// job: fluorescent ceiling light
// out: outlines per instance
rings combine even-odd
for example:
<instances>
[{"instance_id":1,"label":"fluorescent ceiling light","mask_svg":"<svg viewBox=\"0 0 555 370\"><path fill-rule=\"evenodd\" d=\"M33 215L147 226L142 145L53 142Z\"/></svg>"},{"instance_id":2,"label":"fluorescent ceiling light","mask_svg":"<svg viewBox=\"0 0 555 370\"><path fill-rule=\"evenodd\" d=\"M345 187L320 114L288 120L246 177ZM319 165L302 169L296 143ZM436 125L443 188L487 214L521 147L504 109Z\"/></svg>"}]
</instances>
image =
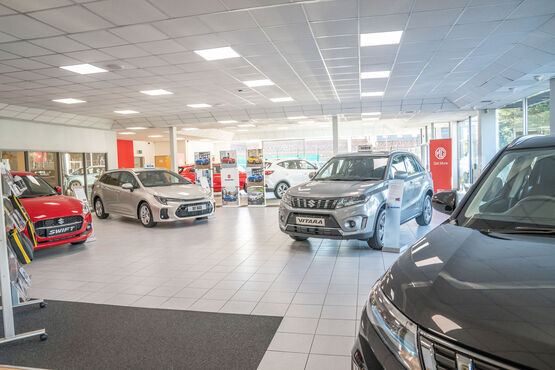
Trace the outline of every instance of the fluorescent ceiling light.
<instances>
[{"instance_id":1,"label":"fluorescent ceiling light","mask_svg":"<svg viewBox=\"0 0 555 370\"><path fill-rule=\"evenodd\" d=\"M144 130L148 128L144 127L128 127L128 129L135 130Z\"/></svg>"},{"instance_id":2,"label":"fluorescent ceiling light","mask_svg":"<svg viewBox=\"0 0 555 370\"><path fill-rule=\"evenodd\" d=\"M237 132L245 132L249 130L247 129L241 129L237 130Z\"/></svg>"},{"instance_id":3,"label":"fluorescent ceiling light","mask_svg":"<svg viewBox=\"0 0 555 370\"><path fill-rule=\"evenodd\" d=\"M227 126L229 127L224 127L224 129L235 129L238 127L232 126Z\"/></svg>"},{"instance_id":4,"label":"fluorescent ceiling light","mask_svg":"<svg viewBox=\"0 0 555 370\"><path fill-rule=\"evenodd\" d=\"M220 48L198 50L193 51L208 61L226 59L239 57L241 56L230 47L222 47Z\"/></svg>"},{"instance_id":5,"label":"fluorescent ceiling light","mask_svg":"<svg viewBox=\"0 0 555 370\"><path fill-rule=\"evenodd\" d=\"M379 120L379 117L363 117L362 120L367 121L372 121Z\"/></svg>"},{"instance_id":6,"label":"fluorescent ceiling light","mask_svg":"<svg viewBox=\"0 0 555 370\"><path fill-rule=\"evenodd\" d=\"M377 91L375 92L365 92L361 93L361 97L377 97L385 95L383 91Z\"/></svg>"},{"instance_id":7,"label":"fluorescent ceiling light","mask_svg":"<svg viewBox=\"0 0 555 370\"><path fill-rule=\"evenodd\" d=\"M274 82L268 79L263 79L261 80L257 80L243 81L243 85L244 84L249 87L253 87L268 86L275 85Z\"/></svg>"},{"instance_id":8,"label":"fluorescent ceiling light","mask_svg":"<svg viewBox=\"0 0 555 370\"><path fill-rule=\"evenodd\" d=\"M218 123L225 124L230 124L237 123L237 121L235 120L221 120L223 121L218 121Z\"/></svg>"},{"instance_id":9,"label":"fluorescent ceiling light","mask_svg":"<svg viewBox=\"0 0 555 370\"><path fill-rule=\"evenodd\" d=\"M119 111L114 111L114 113L127 115L128 114L135 114L139 113L139 112L132 110L117 110Z\"/></svg>"},{"instance_id":10,"label":"fluorescent ceiling light","mask_svg":"<svg viewBox=\"0 0 555 370\"><path fill-rule=\"evenodd\" d=\"M312 124L316 122L313 120L302 120L304 121L300 121L297 123L302 124Z\"/></svg>"},{"instance_id":11,"label":"fluorescent ceiling light","mask_svg":"<svg viewBox=\"0 0 555 370\"><path fill-rule=\"evenodd\" d=\"M404 31L393 31L391 32L386 32L366 33L360 35L360 47L368 46L390 45L399 43L402 35Z\"/></svg>"},{"instance_id":12,"label":"fluorescent ceiling light","mask_svg":"<svg viewBox=\"0 0 555 370\"><path fill-rule=\"evenodd\" d=\"M164 136L162 135L150 135L147 137L152 138L160 138Z\"/></svg>"},{"instance_id":13,"label":"fluorescent ceiling light","mask_svg":"<svg viewBox=\"0 0 555 370\"><path fill-rule=\"evenodd\" d=\"M189 131L198 130L198 128L194 127L190 127L182 129L185 131Z\"/></svg>"},{"instance_id":14,"label":"fluorescent ceiling light","mask_svg":"<svg viewBox=\"0 0 555 370\"><path fill-rule=\"evenodd\" d=\"M373 72L362 72L360 76L361 79L371 79L384 78L388 78L390 75L390 71L375 71Z\"/></svg>"},{"instance_id":15,"label":"fluorescent ceiling light","mask_svg":"<svg viewBox=\"0 0 555 370\"><path fill-rule=\"evenodd\" d=\"M87 101L71 98L64 98L62 99L56 99L52 100L52 101L65 104L71 104L84 103Z\"/></svg>"},{"instance_id":16,"label":"fluorescent ceiling light","mask_svg":"<svg viewBox=\"0 0 555 370\"><path fill-rule=\"evenodd\" d=\"M256 125L252 124L242 124L238 125L238 127L256 127Z\"/></svg>"},{"instance_id":17,"label":"fluorescent ceiling light","mask_svg":"<svg viewBox=\"0 0 555 370\"><path fill-rule=\"evenodd\" d=\"M304 116L290 116L288 117L287 118L287 119L292 120L306 119L308 117Z\"/></svg>"},{"instance_id":18,"label":"fluorescent ceiling light","mask_svg":"<svg viewBox=\"0 0 555 370\"><path fill-rule=\"evenodd\" d=\"M124 135L133 135L136 133L132 132L120 132L117 134Z\"/></svg>"},{"instance_id":19,"label":"fluorescent ceiling light","mask_svg":"<svg viewBox=\"0 0 555 370\"><path fill-rule=\"evenodd\" d=\"M200 104L187 104L188 107L193 108L206 108L211 107L211 105L203 103L198 103Z\"/></svg>"},{"instance_id":20,"label":"fluorescent ceiling light","mask_svg":"<svg viewBox=\"0 0 555 370\"><path fill-rule=\"evenodd\" d=\"M290 97L282 97L278 98L272 98L270 99L271 101L276 103L283 102L289 102L294 101L294 99Z\"/></svg>"},{"instance_id":21,"label":"fluorescent ceiling light","mask_svg":"<svg viewBox=\"0 0 555 370\"><path fill-rule=\"evenodd\" d=\"M140 91L141 93L153 96L162 95L169 95L174 93L172 92L161 89L156 89L152 90L146 90Z\"/></svg>"},{"instance_id":22,"label":"fluorescent ceiling light","mask_svg":"<svg viewBox=\"0 0 555 370\"><path fill-rule=\"evenodd\" d=\"M289 128L286 126L281 126L276 128L278 129L276 130L286 130Z\"/></svg>"},{"instance_id":23,"label":"fluorescent ceiling light","mask_svg":"<svg viewBox=\"0 0 555 370\"><path fill-rule=\"evenodd\" d=\"M80 74L90 74L97 73L108 72L107 70L88 64L81 64L77 65L62 66L59 68L63 69Z\"/></svg>"},{"instance_id":24,"label":"fluorescent ceiling light","mask_svg":"<svg viewBox=\"0 0 555 370\"><path fill-rule=\"evenodd\" d=\"M381 115L381 112L365 112L360 114L363 116L368 116Z\"/></svg>"}]
</instances>

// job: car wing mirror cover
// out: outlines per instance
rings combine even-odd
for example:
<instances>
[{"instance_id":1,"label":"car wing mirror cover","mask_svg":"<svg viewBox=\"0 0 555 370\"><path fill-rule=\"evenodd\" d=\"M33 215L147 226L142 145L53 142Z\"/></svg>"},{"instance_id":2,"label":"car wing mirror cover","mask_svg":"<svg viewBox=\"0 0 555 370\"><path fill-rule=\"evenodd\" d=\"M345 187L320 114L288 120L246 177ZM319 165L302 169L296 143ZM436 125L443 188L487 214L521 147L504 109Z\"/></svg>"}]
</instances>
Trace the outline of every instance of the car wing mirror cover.
<instances>
[{"instance_id":1,"label":"car wing mirror cover","mask_svg":"<svg viewBox=\"0 0 555 370\"><path fill-rule=\"evenodd\" d=\"M456 207L457 203L457 194L455 190L451 190L449 191L444 191L436 193L432 198L432 202L433 208L440 212L448 215L452 214Z\"/></svg>"},{"instance_id":2,"label":"car wing mirror cover","mask_svg":"<svg viewBox=\"0 0 555 370\"><path fill-rule=\"evenodd\" d=\"M309 178L309 179L313 179L316 174L316 171L313 171L308 174Z\"/></svg>"},{"instance_id":3,"label":"car wing mirror cover","mask_svg":"<svg viewBox=\"0 0 555 370\"><path fill-rule=\"evenodd\" d=\"M122 189L133 191L134 187L131 183L125 183L121 185Z\"/></svg>"}]
</instances>

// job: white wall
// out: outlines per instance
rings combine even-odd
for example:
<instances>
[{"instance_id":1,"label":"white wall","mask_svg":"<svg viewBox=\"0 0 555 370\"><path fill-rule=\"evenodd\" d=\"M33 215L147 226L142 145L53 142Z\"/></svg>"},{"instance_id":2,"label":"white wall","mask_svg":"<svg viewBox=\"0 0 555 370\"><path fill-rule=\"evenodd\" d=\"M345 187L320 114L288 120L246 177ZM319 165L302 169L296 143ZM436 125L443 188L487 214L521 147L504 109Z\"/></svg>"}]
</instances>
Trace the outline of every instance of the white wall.
<instances>
[{"instance_id":1,"label":"white wall","mask_svg":"<svg viewBox=\"0 0 555 370\"><path fill-rule=\"evenodd\" d=\"M67 126L10 119L0 119L0 150L19 150L40 151L63 152L74 152L78 153L85 152L107 153L108 161L108 169L117 168L117 140L115 131Z\"/></svg>"},{"instance_id":2,"label":"white wall","mask_svg":"<svg viewBox=\"0 0 555 370\"><path fill-rule=\"evenodd\" d=\"M154 142L141 141L137 141L133 141L134 156L143 157L144 159L144 165L155 165L155 146ZM139 155L139 150L141 152Z\"/></svg>"}]
</instances>

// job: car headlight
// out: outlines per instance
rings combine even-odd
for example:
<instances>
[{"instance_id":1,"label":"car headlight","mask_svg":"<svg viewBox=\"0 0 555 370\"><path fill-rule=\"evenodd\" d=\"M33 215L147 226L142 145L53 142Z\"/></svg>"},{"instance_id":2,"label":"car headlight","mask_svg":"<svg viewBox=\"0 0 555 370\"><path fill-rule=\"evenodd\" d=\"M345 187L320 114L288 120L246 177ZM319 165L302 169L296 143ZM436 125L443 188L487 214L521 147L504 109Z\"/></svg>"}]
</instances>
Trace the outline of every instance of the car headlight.
<instances>
[{"instance_id":1,"label":"car headlight","mask_svg":"<svg viewBox=\"0 0 555 370\"><path fill-rule=\"evenodd\" d=\"M344 197L339 199L336 205L336 208L339 208L351 206L359 204L363 204L369 200L370 196L366 195L358 195L360 196L356 196Z\"/></svg>"},{"instance_id":2,"label":"car headlight","mask_svg":"<svg viewBox=\"0 0 555 370\"><path fill-rule=\"evenodd\" d=\"M88 215L90 212L90 208L87 202L81 202L82 204L82 210L84 215Z\"/></svg>"},{"instance_id":3,"label":"car headlight","mask_svg":"<svg viewBox=\"0 0 555 370\"><path fill-rule=\"evenodd\" d=\"M420 365L417 338L417 326L400 312L389 300L382 291L378 282L372 290L367 305L367 312L370 320L382 340L403 366L409 369L421 369Z\"/></svg>"},{"instance_id":4,"label":"car headlight","mask_svg":"<svg viewBox=\"0 0 555 370\"><path fill-rule=\"evenodd\" d=\"M281 201L285 204L289 206L292 206L292 197L286 192L282 197Z\"/></svg>"},{"instance_id":5,"label":"car headlight","mask_svg":"<svg viewBox=\"0 0 555 370\"><path fill-rule=\"evenodd\" d=\"M160 203L164 205L167 205L168 201L168 198L155 195L154 194L154 198Z\"/></svg>"}]
</instances>

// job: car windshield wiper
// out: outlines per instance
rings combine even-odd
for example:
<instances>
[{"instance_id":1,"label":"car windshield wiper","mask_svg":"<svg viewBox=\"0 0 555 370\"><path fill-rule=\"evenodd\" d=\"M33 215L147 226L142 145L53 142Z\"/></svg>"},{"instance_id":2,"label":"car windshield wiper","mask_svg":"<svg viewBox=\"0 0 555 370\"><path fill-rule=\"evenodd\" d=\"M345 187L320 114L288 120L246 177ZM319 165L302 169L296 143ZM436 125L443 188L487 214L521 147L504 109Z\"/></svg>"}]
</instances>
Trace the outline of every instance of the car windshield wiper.
<instances>
[{"instance_id":1,"label":"car windshield wiper","mask_svg":"<svg viewBox=\"0 0 555 370\"><path fill-rule=\"evenodd\" d=\"M555 235L555 228L543 227L536 227L518 226L513 229L492 229L480 230L481 232L486 233L512 234L532 234L551 235Z\"/></svg>"}]
</instances>

